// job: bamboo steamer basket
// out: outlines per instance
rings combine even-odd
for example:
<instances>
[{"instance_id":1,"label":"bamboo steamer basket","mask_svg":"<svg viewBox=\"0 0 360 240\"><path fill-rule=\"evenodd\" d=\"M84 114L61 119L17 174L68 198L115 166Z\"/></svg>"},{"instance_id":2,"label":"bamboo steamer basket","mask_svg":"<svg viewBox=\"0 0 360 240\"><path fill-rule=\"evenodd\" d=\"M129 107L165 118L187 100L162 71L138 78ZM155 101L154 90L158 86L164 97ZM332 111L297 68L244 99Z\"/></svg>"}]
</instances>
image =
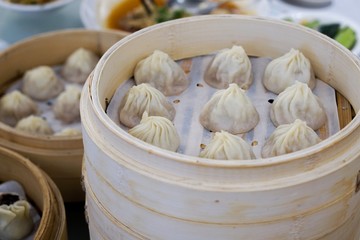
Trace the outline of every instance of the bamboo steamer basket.
<instances>
[{"instance_id":1,"label":"bamboo steamer basket","mask_svg":"<svg viewBox=\"0 0 360 240\"><path fill-rule=\"evenodd\" d=\"M35 208L40 211L41 219L38 229L35 235L34 239L39 240L46 239L67 240L66 219L65 210L63 200L58 189L51 179L46 174L27 159L19 154L7 149L0 147L0 162L1 166L0 171L0 182L4 181L13 180L17 181L23 186L28 198Z\"/></svg>"},{"instance_id":2,"label":"bamboo steamer basket","mask_svg":"<svg viewBox=\"0 0 360 240\"><path fill-rule=\"evenodd\" d=\"M93 51L100 55L104 53L108 48L127 34L120 31L93 31L81 29L65 30L42 34L16 44L10 47L0 54L0 93L3 94L10 85L26 71L34 67L41 65L56 65L63 64L67 57L78 48L83 47ZM20 132L0 122L0 146L2 146L20 153L28 158L45 171L54 181L59 188L65 201L80 201L84 200L84 194L80 186L81 165L83 154L83 146L81 137L35 136Z\"/></svg>"},{"instance_id":3,"label":"bamboo steamer basket","mask_svg":"<svg viewBox=\"0 0 360 240\"><path fill-rule=\"evenodd\" d=\"M85 155L85 168L84 175L90 225L94 239L112 239L132 232L132 239L260 239L331 239L359 240L360 234L360 138L360 118L359 114L360 102L358 91L360 87L360 61L349 51L334 41L310 29L287 22L262 18L231 15L217 15L187 18L161 24L136 32L121 40L105 53L87 82L82 94L81 109ZM301 151L276 157L249 161L217 161L188 156L160 149L132 137L114 123L105 113L107 103L118 86L132 76L136 63L157 49L167 52L174 59L182 59L210 53L234 45L241 44L250 56L265 56L274 58L288 52L290 48L298 48L309 58L318 77L333 87L349 101L357 115L340 131L316 145Z\"/></svg>"}]
</instances>

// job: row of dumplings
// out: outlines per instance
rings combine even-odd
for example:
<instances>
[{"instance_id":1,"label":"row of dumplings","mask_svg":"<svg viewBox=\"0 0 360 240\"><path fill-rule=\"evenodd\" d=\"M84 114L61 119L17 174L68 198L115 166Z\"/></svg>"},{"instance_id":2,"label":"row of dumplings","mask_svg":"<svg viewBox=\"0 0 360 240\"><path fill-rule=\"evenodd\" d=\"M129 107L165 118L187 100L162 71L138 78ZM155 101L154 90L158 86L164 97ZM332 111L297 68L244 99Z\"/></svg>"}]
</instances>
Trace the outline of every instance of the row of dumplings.
<instances>
[{"instance_id":1,"label":"row of dumplings","mask_svg":"<svg viewBox=\"0 0 360 240\"><path fill-rule=\"evenodd\" d=\"M0 100L0 121L19 130L34 134L51 135L55 133L50 124L46 119L39 116L42 112L39 107L42 102L52 106L52 110L54 117L66 125L75 122L80 122L80 103L81 89L83 84L99 60L98 56L92 52L83 48L79 48L70 55L61 69L60 74L60 79L53 68L48 66L42 66L36 67L25 72L21 81L20 87L4 95ZM80 131L73 128L65 128L61 131L54 134L56 135L81 135Z\"/></svg>"},{"instance_id":2,"label":"row of dumplings","mask_svg":"<svg viewBox=\"0 0 360 240\"><path fill-rule=\"evenodd\" d=\"M162 104L163 110L167 113L167 117L154 115L150 117L145 109L141 118L137 115L125 115L124 111L131 112L132 107L130 103L142 103L144 108L151 110L151 99L157 99L151 94L151 90L159 95L159 91L147 84L142 84L131 88L137 91L142 88L147 89L147 94L144 96L152 96L138 101L137 99L127 98L133 100L120 110L120 116L123 123L129 123L129 120L137 119L140 123L127 126L133 126L129 131L130 134L137 138L154 145L172 151L176 151L180 144L180 138L175 127L170 120L173 119L174 109L164 96L161 100L169 107L170 111L166 111L166 107ZM215 124L215 126L222 130L216 131L213 139L200 154L200 157L215 159L254 159L255 157L250 145L240 137L223 130L220 128L230 128L242 131L246 131L246 129L252 129L257 122L254 118L250 117L245 119L241 118L235 119L228 116L224 119L222 114L218 115L211 106L217 99L218 92L207 105L211 107L206 107L200 116L205 119L203 126L209 129L208 125L215 117L220 116L220 124ZM276 156L300 150L308 147L320 142L320 139L314 130L308 126L305 121L295 119L292 123L279 125L273 133L267 140L262 150L262 157L269 157ZM230 84L228 89L233 90L242 91L236 84ZM253 114L258 117L257 112L252 105ZM206 111L211 111L210 118L207 118ZM244 121L244 124L236 124L236 120ZM129 90L129 95L133 95L133 91ZM243 114L242 116L246 117L251 115ZM217 110L223 111L221 107ZM248 100L246 104L250 104Z\"/></svg>"},{"instance_id":3,"label":"row of dumplings","mask_svg":"<svg viewBox=\"0 0 360 240\"><path fill-rule=\"evenodd\" d=\"M222 90L217 91L204 107L200 115L200 123L207 129L216 133L208 146L200 153L201 157L220 159L251 159L255 157L246 141L235 135L248 132L259 123L259 115L250 100L246 95L246 91L252 83L253 77L250 60L241 46L234 46L230 49L225 49L216 54L205 73L205 81L211 86ZM300 51L292 49L288 53L271 61L266 68L263 78L263 84L265 88L279 95L271 106L270 115L271 120L277 128L267 140L262 151L262 157L271 157L303 149L319 142L320 140L315 131L325 123L326 119L325 111L320 100L311 90L315 85L315 77L310 62ZM122 100L119 109L119 118L121 123L130 128L129 133L134 136L144 141L171 151L176 151L180 144L180 140L175 128L171 123L175 115L175 109L165 96L178 95L188 87L189 81L180 66L165 53L156 50L153 54L139 62L135 69L134 76L137 86L132 87ZM219 149L230 152L222 153Z\"/></svg>"}]
</instances>

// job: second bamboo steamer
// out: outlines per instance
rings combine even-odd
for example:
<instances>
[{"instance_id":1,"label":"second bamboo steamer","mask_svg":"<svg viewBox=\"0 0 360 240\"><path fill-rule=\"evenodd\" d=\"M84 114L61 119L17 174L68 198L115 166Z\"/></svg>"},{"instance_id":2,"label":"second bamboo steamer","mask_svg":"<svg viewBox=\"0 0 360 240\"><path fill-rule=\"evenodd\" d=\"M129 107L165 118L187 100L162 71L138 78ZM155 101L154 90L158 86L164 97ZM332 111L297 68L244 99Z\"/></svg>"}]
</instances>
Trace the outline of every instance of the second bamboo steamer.
<instances>
[{"instance_id":1,"label":"second bamboo steamer","mask_svg":"<svg viewBox=\"0 0 360 240\"><path fill-rule=\"evenodd\" d=\"M72 30L64 30L41 34L15 44L0 54L0 90L2 95L8 87L26 71L32 68L42 65L54 66L63 64L67 57L78 48L82 47L92 51L100 56L111 46L128 34L120 31L96 31L80 29L74 29ZM20 132L9 126L0 122L0 145L20 153L28 158L46 172L54 181L59 188L65 201L80 201L84 200L84 193L81 186L81 166L83 155L83 145L81 137L41 136L35 136Z\"/></svg>"}]
</instances>

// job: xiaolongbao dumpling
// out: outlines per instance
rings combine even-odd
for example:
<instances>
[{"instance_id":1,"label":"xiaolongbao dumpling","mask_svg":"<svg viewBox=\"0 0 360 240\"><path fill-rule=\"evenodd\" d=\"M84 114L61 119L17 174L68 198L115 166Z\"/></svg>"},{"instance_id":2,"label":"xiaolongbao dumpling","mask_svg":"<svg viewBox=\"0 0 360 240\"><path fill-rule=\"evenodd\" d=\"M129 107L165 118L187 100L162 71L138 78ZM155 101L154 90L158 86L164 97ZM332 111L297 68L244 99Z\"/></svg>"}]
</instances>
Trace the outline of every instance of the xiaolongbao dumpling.
<instances>
[{"instance_id":1,"label":"xiaolongbao dumpling","mask_svg":"<svg viewBox=\"0 0 360 240\"><path fill-rule=\"evenodd\" d=\"M222 160L241 160L254 159L255 157L250 145L244 140L242 138L224 131L216 132L213 138L210 142L200 154L199 157L206 158Z\"/></svg>"},{"instance_id":2,"label":"xiaolongbao dumpling","mask_svg":"<svg viewBox=\"0 0 360 240\"><path fill-rule=\"evenodd\" d=\"M99 57L94 53L93 52L83 48L79 48L68 57L62 69L62 76L67 80L71 82L78 83L84 83L88 77L95 67L99 60Z\"/></svg>"},{"instance_id":3,"label":"xiaolongbao dumpling","mask_svg":"<svg viewBox=\"0 0 360 240\"><path fill-rule=\"evenodd\" d=\"M241 46L234 46L230 49L225 49L216 54L214 58L208 68L205 75L205 81L211 86L219 89L223 89L228 87L230 83L235 83L243 89L248 89L251 84L253 80L252 68L250 60L245 51Z\"/></svg>"},{"instance_id":4,"label":"xiaolongbao dumpling","mask_svg":"<svg viewBox=\"0 0 360 240\"><path fill-rule=\"evenodd\" d=\"M227 89L216 92L206 104L200 115L200 124L207 129L215 132L223 130L235 134L244 133L249 131L255 127L259 121L259 114L249 98L245 95L245 90L241 89L237 84L231 83Z\"/></svg>"},{"instance_id":5,"label":"xiaolongbao dumpling","mask_svg":"<svg viewBox=\"0 0 360 240\"><path fill-rule=\"evenodd\" d=\"M81 90L79 87L75 86L68 86L66 90L59 95L56 100L53 107L53 111L56 118L61 120L66 123L70 123L75 121L80 120L80 104Z\"/></svg>"},{"instance_id":6,"label":"xiaolongbao dumpling","mask_svg":"<svg viewBox=\"0 0 360 240\"><path fill-rule=\"evenodd\" d=\"M58 78L55 73L53 69L47 66L41 66L27 71L23 77L22 90L23 93L36 100L47 100L55 97L64 90L64 86L62 82Z\"/></svg>"},{"instance_id":7,"label":"xiaolongbao dumpling","mask_svg":"<svg viewBox=\"0 0 360 240\"><path fill-rule=\"evenodd\" d=\"M81 134L82 134L80 130L73 128L66 128L62 130L61 131L54 134L56 136L81 136Z\"/></svg>"},{"instance_id":8,"label":"xiaolongbao dumpling","mask_svg":"<svg viewBox=\"0 0 360 240\"><path fill-rule=\"evenodd\" d=\"M18 130L33 134L49 135L53 134L53 131L51 127L47 121L40 117L31 115L27 117L22 119L16 124L15 128Z\"/></svg>"},{"instance_id":9,"label":"xiaolongbao dumpling","mask_svg":"<svg viewBox=\"0 0 360 240\"><path fill-rule=\"evenodd\" d=\"M22 239L28 235L29 235L34 226L33 221L30 215L30 205L27 201L23 200L17 200L14 202L10 201L3 201L5 196L10 194L3 194L0 198L1 198L0 205L0 239L13 240L18 240Z\"/></svg>"},{"instance_id":10,"label":"xiaolongbao dumpling","mask_svg":"<svg viewBox=\"0 0 360 240\"><path fill-rule=\"evenodd\" d=\"M129 134L135 137L148 143L164 149L172 151L176 151L180 144L180 138L178 134L176 129L171 121L166 118L159 116L148 116L147 112L144 112L142 119L140 124L129 130Z\"/></svg>"},{"instance_id":11,"label":"xiaolongbao dumpling","mask_svg":"<svg viewBox=\"0 0 360 240\"><path fill-rule=\"evenodd\" d=\"M5 123L11 126L15 126L17 122L21 119L30 115L38 113L38 107L36 103L32 99L27 96L16 90L6 94L1 98L0 103L0 120Z\"/></svg>"},{"instance_id":12,"label":"xiaolongbao dumpling","mask_svg":"<svg viewBox=\"0 0 360 240\"><path fill-rule=\"evenodd\" d=\"M129 90L122 100L120 105L119 112L119 118L121 123L128 127L133 127L140 123L142 116L145 111L147 112L149 116L161 116L173 121L175 114L175 109L173 106L160 91L148 84L144 83L133 87Z\"/></svg>"},{"instance_id":13,"label":"xiaolongbao dumpling","mask_svg":"<svg viewBox=\"0 0 360 240\"><path fill-rule=\"evenodd\" d=\"M294 123L281 125L277 127L267 140L262 149L262 156L263 158L278 156L284 154L290 153L301 150L314 145L320 142L321 140L313 129L307 126L305 122L298 119Z\"/></svg>"},{"instance_id":14,"label":"xiaolongbao dumpling","mask_svg":"<svg viewBox=\"0 0 360 240\"><path fill-rule=\"evenodd\" d=\"M179 65L175 61L171 59L169 55L159 50L155 50L151 55L144 59L139 62L136 66L134 74L135 81L138 85L142 83L148 83L160 91L166 96L177 95L184 91L189 85L189 81L185 73Z\"/></svg>"},{"instance_id":15,"label":"xiaolongbao dumpling","mask_svg":"<svg viewBox=\"0 0 360 240\"><path fill-rule=\"evenodd\" d=\"M300 119L306 122L308 126L315 130L319 129L323 125L325 124L327 118L326 113L322 104L317 96L313 94L310 88L305 83L297 82L295 84L289 87L282 92L278 96L273 103L270 110L270 116L275 126L277 126L294 122L296 119Z\"/></svg>"},{"instance_id":16,"label":"xiaolongbao dumpling","mask_svg":"<svg viewBox=\"0 0 360 240\"><path fill-rule=\"evenodd\" d=\"M299 50L291 49L289 52L282 56L271 61L266 67L263 79L263 83L266 89L277 94L278 94L284 90L288 87L292 85L297 81L305 83L312 89L314 88L315 84L315 76L310 62Z\"/></svg>"}]
</instances>

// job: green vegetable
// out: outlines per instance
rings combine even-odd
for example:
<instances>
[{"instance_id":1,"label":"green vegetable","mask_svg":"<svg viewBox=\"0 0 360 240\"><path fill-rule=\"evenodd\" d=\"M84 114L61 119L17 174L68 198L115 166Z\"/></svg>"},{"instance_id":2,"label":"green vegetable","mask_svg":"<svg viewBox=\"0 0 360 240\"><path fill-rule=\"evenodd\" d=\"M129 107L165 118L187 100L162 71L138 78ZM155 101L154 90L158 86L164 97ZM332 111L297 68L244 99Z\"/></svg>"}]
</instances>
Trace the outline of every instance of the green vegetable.
<instances>
[{"instance_id":1,"label":"green vegetable","mask_svg":"<svg viewBox=\"0 0 360 240\"><path fill-rule=\"evenodd\" d=\"M307 22L307 21L302 23L302 25L303 25L305 26L313 29L317 29L320 24L320 21L318 20L312 20L314 21Z\"/></svg>"},{"instance_id":2,"label":"green vegetable","mask_svg":"<svg viewBox=\"0 0 360 240\"><path fill-rule=\"evenodd\" d=\"M188 13L183 9L173 9L166 7L159 7L158 9L157 7L156 15L155 19L157 23L159 23L171 20L186 17L191 15Z\"/></svg>"},{"instance_id":3,"label":"green vegetable","mask_svg":"<svg viewBox=\"0 0 360 240\"><path fill-rule=\"evenodd\" d=\"M295 20L291 19L293 18L287 17L282 20L292 22Z\"/></svg>"},{"instance_id":4,"label":"green vegetable","mask_svg":"<svg viewBox=\"0 0 360 240\"><path fill-rule=\"evenodd\" d=\"M318 31L330 37L330 38L334 38L338 33L340 29L340 24L338 23L333 23L331 24L324 24L319 26Z\"/></svg>"},{"instance_id":5,"label":"green vegetable","mask_svg":"<svg viewBox=\"0 0 360 240\"><path fill-rule=\"evenodd\" d=\"M357 40L356 37L354 30L349 27L345 27L341 29L340 30L334 39L344 46L350 50L353 48Z\"/></svg>"},{"instance_id":6,"label":"green vegetable","mask_svg":"<svg viewBox=\"0 0 360 240\"><path fill-rule=\"evenodd\" d=\"M186 11L182 9L178 9L178 10L173 11L172 19L175 19L182 18L190 15L186 12Z\"/></svg>"}]
</instances>

